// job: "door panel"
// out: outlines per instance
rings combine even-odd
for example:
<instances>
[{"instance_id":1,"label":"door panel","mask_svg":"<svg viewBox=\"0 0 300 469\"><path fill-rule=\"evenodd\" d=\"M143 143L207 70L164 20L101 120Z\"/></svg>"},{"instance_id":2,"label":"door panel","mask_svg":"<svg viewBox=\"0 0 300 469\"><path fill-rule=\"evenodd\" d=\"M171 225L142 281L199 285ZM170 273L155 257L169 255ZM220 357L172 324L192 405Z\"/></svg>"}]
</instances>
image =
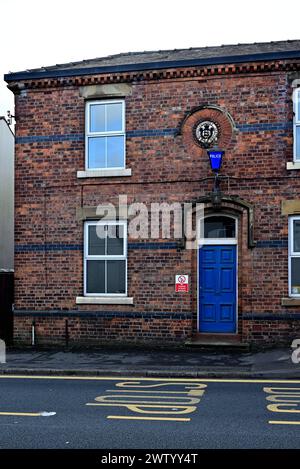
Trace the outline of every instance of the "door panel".
<instances>
[{"instance_id":1,"label":"door panel","mask_svg":"<svg viewBox=\"0 0 300 469\"><path fill-rule=\"evenodd\" d=\"M224 304L220 304L220 321L233 321L234 315L232 305L228 304L229 305Z\"/></svg>"},{"instance_id":2,"label":"door panel","mask_svg":"<svg viewBox=\"0 0 300 469\"><path fill-rule=\"evenodd\" d=\"M217 246L204 246L199 249L199 261L198 265L199 273L198 277L199 281L198 291L199 319L199 329L203 332L209 332L232 333L236 332L236 246Z\"/></svg>"},{"instance_id":3,"label":"door panel","mask_svg":"<svg viewBox=\"0 0 300 469\"><path fill-rule=\"evenodd\" d=\"M216 312L215 305L213 304L205 304L203 307L203 315L205 319L205 321L211 321L215 322L216 320Z\"/></svg>"},{"instance_id":4,"label":"door panel","mask_svg":"<svg viewBox=\"0 0 300 469\"><path fill-rule=\"evenodd\" d=\"M216 253L213 247L208 247L207 250L203 251L203 261L207 264L215 264L216 260Z\"/></svg>"},{"instance_id":5,"label":"door panel","mask_svg":"<svg viewBox=\"0 0 300 469\"><path fill-rule=\"evenodd\" d=\"M215 290L215 280L214 282L215 276L215 270L211 268L204 267L203 272L203 287L206 292L214 292Z\"/></svg>"},{"instance_id":6,"label":"door panel","mask_svg":"<svg viewBox=\"0 0 300 469\"><path fill-rule=\"evenodd\" d=\"M223 293L229 293L233 291L234 287L234 283L235 279L232 277L234 277L234 273L232 269L228 267L224 268L225 267L221 267L220 272L220 291Z\"/></svg>"},{"instance_id":7,"label":"door panel","mask_svg":"<svg viewBox=\"0 0 300 469\"><path fill-rule=\"evenodd\" d=\"M228 248L222 248L220 252L220 260L222 264L225 263L232 263L234 258L234 251L232 250L232 246Z\"/></svg>"}]
</instances>

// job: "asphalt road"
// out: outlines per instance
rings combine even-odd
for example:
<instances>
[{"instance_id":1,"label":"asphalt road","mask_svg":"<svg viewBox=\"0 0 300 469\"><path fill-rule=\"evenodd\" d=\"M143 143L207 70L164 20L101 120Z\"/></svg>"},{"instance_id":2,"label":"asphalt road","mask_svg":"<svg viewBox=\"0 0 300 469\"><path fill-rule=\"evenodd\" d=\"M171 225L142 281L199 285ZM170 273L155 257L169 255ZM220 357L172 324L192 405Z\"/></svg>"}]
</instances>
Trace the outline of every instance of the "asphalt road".
<instances>
[{"instance_id":1,"label":"asphalt road","mask_svg":"<svg viewBox=\"0 0 300 469\"><path fill-rule=\"evenodd\" d=\"M300 382L234 381L178 379L98 378L77 378L51 377L40 378L34 377L24 378L0 376L0 448L54 448L163 449L240 448L300 448Z\"/></svg>"}]
</instances>

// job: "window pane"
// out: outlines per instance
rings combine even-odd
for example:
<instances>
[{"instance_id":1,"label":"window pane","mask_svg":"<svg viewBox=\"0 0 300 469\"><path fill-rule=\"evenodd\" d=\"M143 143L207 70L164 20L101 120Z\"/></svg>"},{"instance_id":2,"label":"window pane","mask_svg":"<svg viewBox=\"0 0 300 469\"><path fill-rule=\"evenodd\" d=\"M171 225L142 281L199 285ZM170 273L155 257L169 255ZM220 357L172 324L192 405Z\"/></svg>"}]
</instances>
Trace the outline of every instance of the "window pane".
<instances>
[{"instance_id":1,"label":"window pane","mask_svg":"<svg viewBox=\"0 0 300 469\"><path fill-rule=\"evenodd\" d=\"M294 220L293 223L293 251L296 252L300 252L300 220Z\"/></svg>"},{"instance_id":2,"label":"window pane","mask_svg":"<svg viewBox=\"0 0 300 469\"><path fill-rule=\"evenodd\" d=\"M94 225L88 227L88 255L105 255L105 238L106 234L105 230L105 226L101 225L94 226Z\"/></svg>"},{"instance_id":3,"label":"window pane","mask_svg":"<svg viewBox=\"0 0 300 469\"><path fill-rule=\"evenodd\" d=\"M88 139L88 168L92 169L95 168L105 168L106 166L106 160L105 156L106 146L106 138L104 137L93 137Z\"/></svg>"},{"instance_id":4,"label":"window pane","mask_svg":"<svg viewBox=\"0 0 300 469\"><path fill-rule=\"evenodd\" d=\"M124 254L123 250L124 226L122 225L108 225L107 240L107 254L110 255L122 255Z\"/></svg>"},{"instance_id":5,"label":"window pane","mask_svg":"<svg viewBox=\"0 0 300 469\"><path fill-rule=\"evenodd\" d=\"M106 130L105 127L105 105L97 104L90 106L90 132L103 132Z\"/></svg>"},{"instance_id":6,"label":"window pane","mask_svg":"<svg viewBox=\"0 0 300 469\"><path fill-rule=\"evenodd\" d=\"M204 226L204 238L235 238L235 219L223 216L213 216L205 219Z\"/></svg>"},{"instance_id":7,"label":"window pane","mask_svg":"<svg viewBox=\"0 0 300 469\"><path fill-rule=\"evenodd\" d=\"M296 129L296 133L295 137L296 141L295 145L296 147L296 159L299 159L300 161L300 126L297 126Z\"/></svg>"},{"instance_id":8,"label":"window pane","mask_svg":"<svg viewBox=\"0 0 300 469\"><path fill-rule=\"evenodd\" d=\"M294 294L300 294L300 257L295 257L291 259L291 293Z\"/></svg>"},{"instance_id":9,"label":"window pane","mask_svg":"<svg viewBox=\"0 0 300 469\"><path fill-rule=\"evenodd\" d=\"M125 260L123 261L107 261L107 293L125 293Z\"/></svg>"},{"instance_id":10,"label":"window pane","mask_svg":"<svg viewBox=\"0 0 300 469\"><path fill-rule=\"evenodd\" d=\"M106 107L107 117L106 130L109 131L121 131L123 130L122 119L122 105L121 103L117 103L115 104L107 104Z\"/></svg>"},{"instance_id":11,"label":"window pane","mask_svg":"<svg viewBox=\"0 0 300 469\"><path fill-rule=\"evenodd\" d=\"M108 137L107 140L107 167L124 167L124 137L122 136L117 136L115 137Z\"/></svg>"},{"instance_id":12,"label":"window pane","mask_svg":"<svg viewBox=\"0 0 300 469\"><path fill-rule=\"evenodd\" d=\"M300 120L300 91L298 91L296 95L296 100L297 100L296 102L297 116L296 116L299 122Z\"/></svg>"},{"instance_id":13,"label":"window pane","mask_svg":"<svg viewBox=\"0 0 300 469\"><path fill-rule=\"evenodd\" d=\"M105 293L105 261L88 260L87 263L86 285L86 289L87 293Z\"/></svg>"}]
</instances>

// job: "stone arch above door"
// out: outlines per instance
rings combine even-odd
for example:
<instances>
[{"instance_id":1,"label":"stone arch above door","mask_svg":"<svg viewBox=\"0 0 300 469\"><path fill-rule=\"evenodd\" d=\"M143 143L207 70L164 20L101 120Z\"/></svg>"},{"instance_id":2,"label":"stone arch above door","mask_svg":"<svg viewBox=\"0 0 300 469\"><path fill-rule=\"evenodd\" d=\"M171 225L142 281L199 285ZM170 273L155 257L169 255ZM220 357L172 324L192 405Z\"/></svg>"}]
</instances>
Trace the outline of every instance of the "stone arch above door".
<instances>
[{"instance_id":1,"label":"stone arch above door","mask_svg":"<svg viewBox=\"0 0 300 469\"><path fill-rule=\"evenodd\" d=\"M217 207L214 204L211 195L202 196L192 202L191 206L192 214L196 213L200 205L204 206L205 214L216 212L232 213L233 216L237 216L243 214L246 210L247 216L247 244L249 249L256 247L256 242L254 238L254 207L251 203L240 198L236 196L226 196L222 195L220 202ZM186 236L183 237L181 246L183 249L186 245Z\"/></svg>"}]
</instances>

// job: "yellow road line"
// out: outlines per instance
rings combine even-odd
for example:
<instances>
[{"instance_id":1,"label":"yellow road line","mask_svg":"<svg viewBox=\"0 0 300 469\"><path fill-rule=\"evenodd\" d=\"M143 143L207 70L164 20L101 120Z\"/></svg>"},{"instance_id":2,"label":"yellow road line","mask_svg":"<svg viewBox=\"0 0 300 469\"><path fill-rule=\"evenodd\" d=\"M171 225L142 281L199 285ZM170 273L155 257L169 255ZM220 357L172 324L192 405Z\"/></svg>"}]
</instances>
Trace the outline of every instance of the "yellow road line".
<instances>
[{"instance_id":1,"label":"yellow road line","mask_svg":"<svg viewBox=\"0 0 300 469\"><path fill-rule=\"evenodd\" d=\"M167 406L165 403L161 404L160 403L150 404L148 406L147 401L145 404L135 403L136 402L129 403L125 403L125 404L120 401L121 402L109 403L87 403L84 405L89 406L100 406L105 407L109 406L116 407L126 407L130 406L152 408L170 408L181 409L185 409L188 407L196 407L194 406L188 405L184 405L178 404L180 405L174 405L170 403Z\"/></svg>"},{"instance_id":2,"label":"yellow road line","mask_svg":"<svg viewBox=\"0 0 300 469\"><path fill-rule=\"evenodd\" d=\"M36 417L42 415L39 413L33 413L15 412L0 412L0 416L23 416Z\"/></svg>"},{"instance_id":3,"label":"yellow road line","mask_svg":"<svg viewBox=\"0 0 300 469\"><path fill-rule=\"evenodd\" d=\"M206 382L227 383L273 383L296 384L300 384L300 380L264 379L214 379L202 378L204 379L196 378L154 378L132 377L119 377L113 376L109 377L105 376L101 377L95 376L62 376L18 375L6 375L0 375L0 379L27 379L60 380L76 380L99 381L128 381L138 383L142 381L166 382L187 383L201 383Z\"/></svg>"},{"instance_id":4,"label":"yellow road line","mask_svg":"<svg viewBox=\"0 0 300 469\"><path fill-rule=\"evenodd\" d=\"M162 394L186 394L194 397L195 396L190 393L200 392L203 394L194 394L198 396L198 395L202 396L206 390L206 388L204 389L192 389L188 391L172 391L166 390L162 391L150 390L145 390L142 388L137 389L139 390L135 390L131 388L121 389L117 388L119 389L109 389L105 391L107 392L120 393L133 393Z\"/></svg>"},{"instance_id":5,"label":"yellow road line","mask_svg":"<svg viewBox=\"0 0 300 469\"><path fill-rule=\"evenodd\" d=\"M284 425L300 425L300 421L269 421L269 424Z\"/></svg>"},{"instance_id":6,"label":"yellow road line","mask_svg":"<svg viewBox=\"0 0 300 469\"><path fill-rule=\"evenodd\" d=\"M143 417L125 416L121 416L114 415L110 416L107 416L107 419L114 419L133 420L144 420L165 421L184 422L188 422L192 419L188 418L167 418L153 417Z\"/></svg>"}]
</instances>

